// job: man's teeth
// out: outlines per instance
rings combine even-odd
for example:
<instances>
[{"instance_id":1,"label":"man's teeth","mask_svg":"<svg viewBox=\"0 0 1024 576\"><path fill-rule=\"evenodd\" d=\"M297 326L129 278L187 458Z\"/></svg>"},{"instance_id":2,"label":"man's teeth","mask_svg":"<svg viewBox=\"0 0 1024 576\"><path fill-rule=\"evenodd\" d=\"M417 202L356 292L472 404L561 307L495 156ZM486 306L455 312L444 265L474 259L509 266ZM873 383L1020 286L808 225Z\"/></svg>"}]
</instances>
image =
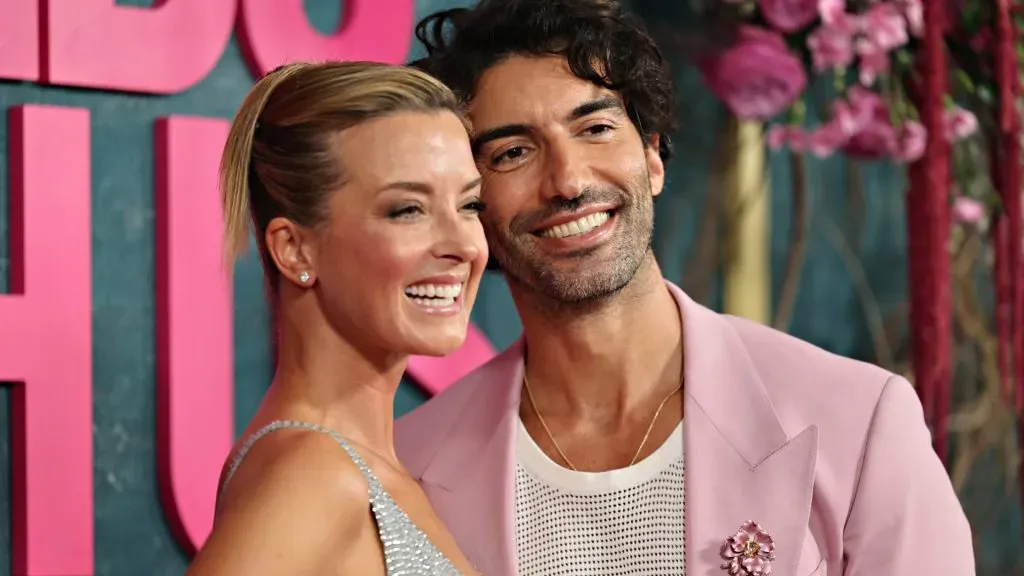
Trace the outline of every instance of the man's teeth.
<instances>
[{"instance_id":1,"label":"man's teeth","mask_svg":"<svg viewBox=\"0 0 1024 576\"><path fill-rule=\"evenodd\" d=\"M405 288L406 295L410 297L415 304L426 306L435 306L440 307L452 305L461 294L462 290L462 284L443 285L435 284L421 284Z\"/></svg>"},{"instance_id":2,"label":"man's teeth","mask_svg":"<svg viewBox=\"0 0 1024 576\"><path fill-rule=\"evenodd\" d=\"M549 238L562 238L584 234L604 224L610 217L608 212L598 212L583 217L577 220L563 224L554 226L541 232L541 236Z\"/></svg>"}]
</instances>

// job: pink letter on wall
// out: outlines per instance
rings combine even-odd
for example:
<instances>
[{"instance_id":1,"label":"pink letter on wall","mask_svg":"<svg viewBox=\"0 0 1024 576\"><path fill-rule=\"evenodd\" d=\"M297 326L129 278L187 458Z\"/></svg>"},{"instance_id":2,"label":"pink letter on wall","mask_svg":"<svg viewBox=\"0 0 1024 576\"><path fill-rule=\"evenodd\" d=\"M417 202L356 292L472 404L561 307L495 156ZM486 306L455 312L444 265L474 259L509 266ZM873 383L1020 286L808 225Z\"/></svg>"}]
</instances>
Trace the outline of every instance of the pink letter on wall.
<instances>
[{"instance_id":1,"label":"pink letter on wall","mask_svg":"<svg viewBox=\"0 0 1024 576\"><path fill-rule=\"evenodd\" d=\"M280 65L297 60L343 60L347 61L364 60L397 64L405 61L410 47L415 13L415 0L346 0L343 4L342 26L331 36L322 35L310 25L304 9L303 0L240 0L239 39L250 68L255 75L261 76Z\"/></svg>"},{"instance_id":2,"label":"pink letter on wall","mask_svg":"<svg viewBox=\"0 0 1024 576\"><path fill-rule=\"evenodd\" d=\"M495 350L485 335L474 325L470 323L466 341L456 352L444 357L436 357L418 356L411 358L407 370L410 376L431 395L437 394L495 356Z\"/></svg>"},{"instance_id":3,"label":"pink letter on wall","mask_svg":"<svg viewBox=\"0 0 1024 576\"><path fill-rule=\"evenodd\" d=\"M116 5L115 0L37 0L45 6L42 49L42 79L51 84L158 94L171 94L184 91L202 80L214 67L230 38L235 12L235 0L161 0L153 8Z\"/></svg>"},{"instance_id":4,"label":"pink letter on wall","mask_svg":"<svg viewBox=\"0 0 1024 576\"><path fill-rule=\"evenodd\" d=\"M7 0L0 2L0 66L0 78L6 79L35 81L39 79L39 17L38 0L33 0L21 2Z\"/></svg>"},{"instance_id":5,"label":"pink letter on wall","mask_svg":"<svg viewBox=\"0 0 1024 576\"><path fill-rule=\"evenodd\" d=\"M12 395L13 574L25 576L87 576L93 574L92 351L91 332L90 131L88 110L34 105L10 109L11 228L13 270L11 295L0 295L0 380L14 383Z\"/></svg>"},{"instance_id":6,"label":"pink letter on wall","mask_svg":"<svg viewBox=\"0 0 1024 576\"><path fill-rule=\"evenodd\" d=\"M156 126L157 210L158 468L163 508L178 541L190 555L202 545L211 530L219 472L233 442L233 353L231 284L222 266L222 223L220 197L217 189L219 157L228 133L228 124L222 120L182 117L159 119Z\"/></svg>"}]
</instances>

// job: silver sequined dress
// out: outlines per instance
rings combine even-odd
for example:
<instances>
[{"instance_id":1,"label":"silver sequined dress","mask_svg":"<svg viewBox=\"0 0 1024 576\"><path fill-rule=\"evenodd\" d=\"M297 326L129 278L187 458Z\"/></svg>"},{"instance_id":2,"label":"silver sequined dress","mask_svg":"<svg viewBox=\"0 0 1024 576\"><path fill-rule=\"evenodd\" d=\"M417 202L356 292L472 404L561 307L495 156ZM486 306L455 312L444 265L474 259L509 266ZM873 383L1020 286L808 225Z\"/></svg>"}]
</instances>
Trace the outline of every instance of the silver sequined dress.
<instances>
[{"instance_id":1,"label":"silver sequined dress","mask_svg":"<svg viewBox=\"0 0 1024 576\"><path fill-rule=\"evenodd\" d=\"M369 501L383 548L387 576L462 576L458 569L437 549L384 489L377 477L347 441L334 431L314 424L297 421L278 420L266 425L247 438L232 461L225 480L225 486L255 442L268 433L284 428L303 429L326 434L333 438L355 463L367 481Z\"/></svg>"}]
</instances>

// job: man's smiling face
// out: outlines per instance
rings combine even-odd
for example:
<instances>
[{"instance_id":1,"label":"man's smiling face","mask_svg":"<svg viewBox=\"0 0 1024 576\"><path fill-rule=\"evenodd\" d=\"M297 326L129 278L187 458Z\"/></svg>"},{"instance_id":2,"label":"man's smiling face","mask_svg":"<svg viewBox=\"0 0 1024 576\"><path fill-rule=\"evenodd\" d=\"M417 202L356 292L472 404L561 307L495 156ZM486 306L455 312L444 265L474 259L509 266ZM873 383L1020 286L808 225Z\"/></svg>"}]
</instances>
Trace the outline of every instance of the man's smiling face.
<instances>
[{"instance_id":1,"label":"man's smiling face","mask_svg":"<svg viewBox=\"0 0 1024 576\"><path fill-rule=\"evenodd\" d=\"M568 303L596 300L616 293L631 282L650 247L653 231L653 197L662 190L664 171L656 138L646 147L617 94L574 75L563 58L511 56L490 67L481 77L469 106L474 133L474 151L483 179L483 198L488 207L481 216L493 255L502 266L512 283L557 301Z\"/></svg>"}]
</instances>

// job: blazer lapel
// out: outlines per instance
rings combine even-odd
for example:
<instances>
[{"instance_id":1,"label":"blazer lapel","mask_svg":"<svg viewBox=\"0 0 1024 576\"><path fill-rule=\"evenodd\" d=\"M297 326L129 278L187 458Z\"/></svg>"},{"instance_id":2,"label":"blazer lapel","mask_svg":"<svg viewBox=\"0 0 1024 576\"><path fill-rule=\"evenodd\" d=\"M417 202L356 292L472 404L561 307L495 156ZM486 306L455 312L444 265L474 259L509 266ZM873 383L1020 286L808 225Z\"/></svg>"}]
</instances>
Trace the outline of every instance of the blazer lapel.
<instances>
[{"instance_id":1,"label":"blazer lapel","mask_svg":"<svg viewBox=\"0 0 1024 576\"><path fill-rule=\"evenodd\" d=\"M684 411L686 522L686 572L688 576L723 576L721 550L724 542L747 521L756 521L775 540L775 559L772 563L772 574L800 576L796 571L808 523L812 498L818 439L817 426L811 426L789 437L779 421L743 342L730 323L723 317L701 306L670 284L682 312L686 363Z\"/></svg>"},{"instance_id":2,"label":"blazer lapel","mask_svg":"<svg viewBox=\"0 0 1024 576\"><path fill-rule=\"evenodd\" d=\"M521 340L480 371L474 394L465 405L454 426L435 457L421 475L420 482L436 511L469 559L481 573L487 576L515 576L517 571L515 544L515 434L518 417L520 386L523 370L523 350Z\"/></svg>"}]
</instances>

